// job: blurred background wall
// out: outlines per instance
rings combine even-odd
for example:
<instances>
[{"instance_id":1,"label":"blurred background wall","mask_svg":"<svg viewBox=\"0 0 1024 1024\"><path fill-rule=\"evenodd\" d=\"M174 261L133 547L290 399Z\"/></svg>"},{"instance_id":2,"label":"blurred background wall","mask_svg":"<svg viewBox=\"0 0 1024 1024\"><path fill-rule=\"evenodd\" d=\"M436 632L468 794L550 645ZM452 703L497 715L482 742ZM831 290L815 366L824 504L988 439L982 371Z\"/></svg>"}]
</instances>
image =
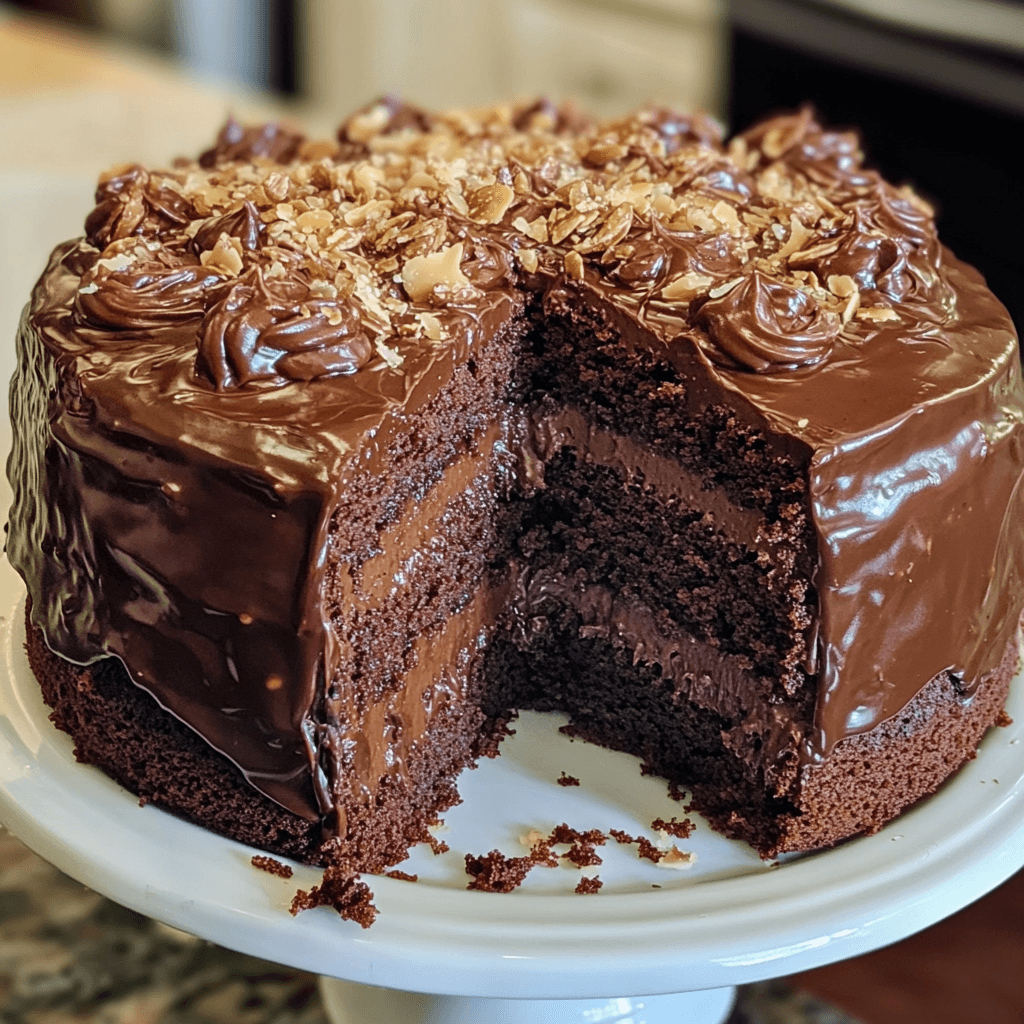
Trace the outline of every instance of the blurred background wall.
<instances>
[{"instance_id":1,"label":"blurred background wall","mask_svg":"<svg viewBox=\"0 0 1024 1024\"><path fill-rule=\"evenodd\" d=\"M572 96L595 113L618 113L654 97L680 106L724 109L724 0L138 0L20 0L19 7L62 17L173 55L200 77L269 89L324 109L349 110L383 92L395 92L426 106L470 105L518 95Z\"/></svg>"},{"instance_id":2,"label":"blurred background wall","mask_svg":"<svg viewBox=\"0 0 1024 1024\"><path fill-rule=\"evenodd\" d=\"M910 181L939 207L942 236L958 254L979 266L1017 319L1024 326L1024 251L1016 239L1024 225L1024 180L1016 147L1024 125L1024 2L1009 0L21 0L15 6L78 24L166 55L201 80L268 92L297 106L299 117L325 129L354 107L388 91L427 106L469 105L538 93L574 99L595 114L616 114L649 100L685 108L707 108L738 128L770 112L811 102L830 125L859 125L871 161L896 182Z\"/></svg>"}]
</instances>

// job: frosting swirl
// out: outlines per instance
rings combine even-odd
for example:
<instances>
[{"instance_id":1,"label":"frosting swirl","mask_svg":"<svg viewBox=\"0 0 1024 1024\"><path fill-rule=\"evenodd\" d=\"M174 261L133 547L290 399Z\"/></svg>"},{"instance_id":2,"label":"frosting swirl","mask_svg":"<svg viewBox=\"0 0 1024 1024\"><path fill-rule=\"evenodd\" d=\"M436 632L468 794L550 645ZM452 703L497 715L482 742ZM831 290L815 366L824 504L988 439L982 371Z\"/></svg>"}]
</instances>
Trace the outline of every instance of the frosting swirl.
<instances>
[{"instance_id":1,"label":"frosting swirl","mask_svg":"<svg viewBox=\"0 0 1024 1024\"><path fill-rule=\"evenodd\" d=\"M473 287L483 291L487 291L509 284L514 278L509 245L494 239L471 234L467 236L465 254L461 264L462 271Z\"/></svg>"},{"instance_id":2,"label":"frosting swirl","mask_svg":"<svg viewBox=\"0 0 1024 1024\"><path fill-rule=\"evenodd\" d=\"M369 143L373 138L405 131L421 133L429 132L436 122L436 117L427 111L393 96L386 95L355 112L339 126L336 137L340 147L340 159L346 160L357 159L369 153Z\"/></svg>"},{"instance_id":3,"label":"frosting swirl","mask_svg":"<svg viewBox=\"0 0 1024 1024\"><path fill-rule=\"evenodd\" d=\"M197 253L213 249L222 234L237 238L245 249L256 252L261 246L264 226L259 216L259 212L251 201L247 200L235 210L222 216L208 219L196 232L192 240L193 248Z\"/></svg>"},{"instance_id":4,"label":"frosting swirl","mask_svg":"<svg viewBox=\"0 0 1024 1024\"><path fill-rule=\"evenodd\" d=\"M636 116L638 122L652 129L662 141L665 147L666 154L672 154L688 143L698 142L713 146L720 145L722 138L722 130L719 124L704 113L685 115L667 108L658 106L649 106L639 111Z\"/></svg>"},{"instance_id":5,"label":"frosting swirl","mask_svg":"<svg viewBox=\"0 0 1024 1024\"><path fill-rule=\"evenodd\" d=\"M825 131L816 123L811 107L805 107L795 114L776 117L750 129L740 136L748 146L759 149L767 162L779 159L817 185L827 189L833 189L837 195L870 186L878 180L875 174L862 168L858 136L852 132Z\"/></svg>"},{"instance_id":6,"label":"frosting swirl","mask_svg":"<svg viewBox=\"0 0 1024 1024\"><path fill-rule=\"evenodd\" d=\"M290 162L296 156L305 136L276 123L245 127L233 117L229 117L212 147L201 154L197 162L204 168L211 168L221 163L236 161L250 161L257 156L282 164Z\"/></svg>"},{"instance_id":7,"label":"frosting swirl","mask_svg":"<svg viewBox=\"0 0 1024 1024\"><path fill-rule=\"evenodd\" d=\"M267 282L258 267L237 281L207 312L201 330L195 367L219 392L261 380L278 384L355 373L369 361L373 349L354 308L344 301L312 297L307 287L296 282Z\"/></svg>"},{"instance_id":8,"label":"frosting swirl","mask_svg":"<svg viewBox=\"0 0 1024 1024\"><path fill-rule=\"evenodd\" d=\"M707 351L714 362L763 374L816 365L828 358L841 327L840 318L834 313L821 309L812 297L802 290L767 278L755 270L723 295L706 301L696 313L695 322L705 330L713 345Z\"/></svg>"},{"instance_id":9,"label":"frosting swirl","mask_svg":"<svg viewBox=\"0 0 1024 1024\"><path fill-rule=\"evenodd\" d=\"M117 331L152 330L197 320L203 316L211 292L225 281L222 275L198 264L171 265L153 261L146 264L134 264L125 270L98 274L93 278L91 291L88 285L77 293L74 306L76 317L83 325Z\"/></svg>"},{"instance_id":10,"label":"frosting swirl","mask_svg":"<svg viewBox=\"0 0 1024 1024\"><path fill-rule=\"evenodd\" d=\"M149 173L139 165L129 165L101 178L95 194L95 206L86 219L85 230L88 241L101 250L113 241L133 235L145 233L147 228L152 228L159 232L171 227L182 227L196 216L191 202L173 188L161 182L153 181Z\"/></svg>"}]
</instances>

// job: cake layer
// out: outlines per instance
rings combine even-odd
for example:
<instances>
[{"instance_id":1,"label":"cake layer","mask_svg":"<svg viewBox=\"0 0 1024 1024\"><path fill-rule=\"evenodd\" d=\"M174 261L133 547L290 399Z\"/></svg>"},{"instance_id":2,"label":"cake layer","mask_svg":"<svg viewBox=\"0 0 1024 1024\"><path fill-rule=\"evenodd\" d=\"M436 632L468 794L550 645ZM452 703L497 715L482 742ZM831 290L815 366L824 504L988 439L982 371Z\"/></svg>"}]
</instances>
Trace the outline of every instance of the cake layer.
<instances>
[{"instance_id":1,"label":"cake layer","mask_svg":"<svg viewBox=\"0 0 1024 1024\"><path fill-rule=\"evenodd\" d=\"M463 722L465 735L460 746L470 749L485 719L479 708L482 653L493 631L500 594L482 586L472 600L440 625L418 637L413 644L408 668L377 701L366 700L357 690L337 684L330 686L322 705L313 709L314 742L318 753L319 782L325 789L320 798L335 810L326 825L343 842L352 831L352 817L363 820L374 813L383 786L402 791L415 784L410 768L420 748L433 743L437 720L443 718L451 723Z\"/></svg>"},{"instance_id":2,"label":"cake layer","mask_svg":"<svg viewBox=\"0 0 1024 1024\"><path fill-rule=\"evenodd\" d=\"M500 681L486 708L494 716L511 707L568 713L569 734L638 756L647 770L687 790L693 806L724 834L750 843L764 857L829 846L852 835L874 832L897 814L939 787L972 753L987 730L1006 721L1003 710L1010 681L1020 663L1020 634L1010 639L998 668L966 687L948 672L937 675L905 709L873 733L844 740L824 764L802 763L800 715L766 702L766 686L741 665L722 661L715 651L677 631L634 599L615 598L605 589L575 585L542 572L526 576L518 588L517 607L530 624L530 644L501 640L490 650L490 675ZM812 720L813 704L805 700L804 722Z\"/></svg>"},{"instance_id":3,"label":"cake layer","mask_svg":"<svg viewBox=\"0 0 1024 1024\"><path fill-rule=\"evenodd\" d=\"M1024 590L1017 525L1024 514L1024 403L1016 341L1006 317L985 298L984 281L939 246L922 211L875 179L864 180L861 213L878 216L890 232L897 222L913 233L917 271L929 278L914 302L869 318L871 342L859 340L865 327L849 324L830 346L831 357L754 367L756 346L784 345L785 333L768 284L739 288L743 274L720 286L728 293L705 301L710 335L742 334L747 355L727 358L699 338L696 344L671 306L649 292L615 290L615 276L563 282L546 293L539 387L554 387L597 423L656 436L685 465L699 466L727 494L793 523L806 519L817 603L812 667L819 678L815 730L806 743L804 759L819 760L838 742L894 716L932 677L945 670L976 681L995 668L1016 628L1017 604ZM647 263L688 258L691 242L658 231L643 251ZM839 246L861 243L838 233L809 252L807 266ZM965 558L979 570L964 587L959 568Z\"/></svg>"},{"instance_id":4,"label":"cake layer","mask_svg":"<svg viewBox=\"0 0 1024 1024\"><path fill-rule=\"evenodd\" d=\"M401 779L391 772L382 777L373 805L353 807L345 844L324 833L319 822L310 822L262 794L245 780L236 767L133 682L120 662L113 658L85 667L72 665L49 650L39 629L27 620L29 660L56 725L74 739L77 760L99 767L142 800L250 846L312 864L351 863L368 872L379 872L405 859L410 845L429 840L425 826L460 799L453 780L460 770L494 748L501 731L500 723L486 721L478 709L483 686L479 663L469 665L462 689L468 698L465 704L446 703L431 714L431 730L408 754Z\"/></svg>"},{"instance_id":5,"label":"cake layer","mask_svg":"<svg viewBox=\"0 0 1024 1024\"><path fill-rule=\"evenodd\" d=\"M792 570L796 547L791 536L774 559L732 537L730 522L718 523L711 513L687 505L674 496L663 499L645 487L643 480L625 481L613 468L580 459L571 449L562 449L545 468L546 488L537 494L524 512L519 550L536 566L553 565L562 574L636 593L645 603L664 612L699 639L712 643L724 653L743 657L760 675L776 679L780 695L800 691L807 680L801 666L808 660L807 636L814 614L809 580Z\"/></svg>"},{"instance_id":6,"label":"cake layer","mask_svg":"<svg viewBox=\"0 0 1024 1024\"><path fill-rule=\"evenodd\" d=\"M77 761L97 766L143 801L154 804L206 828L252 846L309 863L320 862L323 837L319 822L294 814L253 787L235 765L178 718L163 709L147 691L135 685L119 659L113 658L80 667L52 653L42 633L26 614L28 659L56 726L73 737Z\"/></svg>"}]
</instances>

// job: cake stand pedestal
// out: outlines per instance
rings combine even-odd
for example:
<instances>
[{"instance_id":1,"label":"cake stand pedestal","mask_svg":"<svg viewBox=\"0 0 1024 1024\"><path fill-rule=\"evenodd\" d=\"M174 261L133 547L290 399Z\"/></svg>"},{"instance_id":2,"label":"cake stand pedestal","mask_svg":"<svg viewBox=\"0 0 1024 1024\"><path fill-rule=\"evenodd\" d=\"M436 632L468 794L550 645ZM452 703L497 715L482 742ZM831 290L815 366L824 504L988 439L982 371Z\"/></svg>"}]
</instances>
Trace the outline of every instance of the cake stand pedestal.
<instances>
[{"instance_id":1,"label":"cake stand pedestal","mask_svg":"<svg viewBox=\"0 0 1024 1024\"><path fill-rule=\"evenodd\" d=\"M736 998L736 987L653 996L571 1000L539 1000L444 996L400 992L321 976L319 988L331 1024L521 1024L698 1024L722 1024L728 1018Z\"/></svg>"},{"instance_id":2,"label":"cake stand pedestal","mask_svg":"<svg viewBox=\"0 0 1024 1024\"><path fill-rule=\"evenodd\" d=\"M617 829L654 839L651 822L683 815L660 780L640 776L636 759L567 739L554 716L524 715L498 757L458 780L464 802L449 812L439 838L451 847L438 857L418 846L401 868L420 877L417 883L387 877L369 878L380 915L367 931L323 908L293 917L286 911L296 888L316 884L320 873L299 865L289 881L252 868L253 851L138 802L98 770L75 763L70 738L52 728L23 651L23 590L6 563L0 565L0 819L29 847L83 884L141 913L235 950L324 975L323 993L335 1024L516 1024L720 1022L727 1014L734 986L803 971L894 943L958 910L1001 883L1024 864L1024 678L1015 680L1008 709L1016 724L989 732L974 760L943 788L874 836L858 839L829 851L766 865L747 847L715 835L702 823L679 847L698 856L691 870L671 871L637 859L634 845L600 846L602 890L593 896L573 893L581 872L569 866L535 869L520 889L507 895L466 891L463 857L497 848L509 856L523 853L519 837L565 822L578 829ZM562 772L579 779L581 786L556 785Z\"/></svg>"}]
</instances>

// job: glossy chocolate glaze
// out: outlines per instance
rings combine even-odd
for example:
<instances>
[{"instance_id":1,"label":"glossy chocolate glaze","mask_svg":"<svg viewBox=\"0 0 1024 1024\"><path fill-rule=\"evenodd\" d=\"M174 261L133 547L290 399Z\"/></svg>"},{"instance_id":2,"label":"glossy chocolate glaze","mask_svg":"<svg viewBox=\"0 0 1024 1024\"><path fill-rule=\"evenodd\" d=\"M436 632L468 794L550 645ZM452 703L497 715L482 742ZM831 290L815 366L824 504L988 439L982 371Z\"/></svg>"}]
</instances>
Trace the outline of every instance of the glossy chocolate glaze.
<instances>
[{"instance_id":1,"label":"glossy chocolate glaze","mask_svg":"<svg viewBox=\"0 0 1024 1024\"><path fill-rule=\"evenodd\" d=\"M358 724L326 729L323 691L337 664L335 634L321 601L329 525L359 475L386 471L391 444L505 321L522 313L524 293L543 293L540 310L583 303L600 310L623 345L651 352L675 368L690 410L725 401L781 455L804 467L818 545L816 734L803 738L806 761L894 715L940 670L961 675L965 698L1001 657L1024 603L1020 523L1024 493L1024 407L1016 340L1008 317L977 275L939 246L925 205L862 168L853 137L819 130L806 112L770 122L721 147L710 124L654 110L596 127L543 107L423 116L390 103L346 121L332 155L301 161L302 137L275 128L227 130L200 162L163 173L128 167L103 177L84 240L59 247L39 282L21 328L11 411L17 427L9 471L15 490L7 553L30 587L34 619L55 651L82 664L114 653L158 700L236 762L256 787L307 818L333 809L323 743L344 742Z\"/></svg>"}]
</instances>

